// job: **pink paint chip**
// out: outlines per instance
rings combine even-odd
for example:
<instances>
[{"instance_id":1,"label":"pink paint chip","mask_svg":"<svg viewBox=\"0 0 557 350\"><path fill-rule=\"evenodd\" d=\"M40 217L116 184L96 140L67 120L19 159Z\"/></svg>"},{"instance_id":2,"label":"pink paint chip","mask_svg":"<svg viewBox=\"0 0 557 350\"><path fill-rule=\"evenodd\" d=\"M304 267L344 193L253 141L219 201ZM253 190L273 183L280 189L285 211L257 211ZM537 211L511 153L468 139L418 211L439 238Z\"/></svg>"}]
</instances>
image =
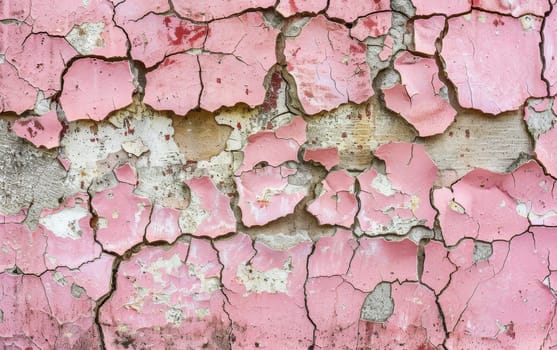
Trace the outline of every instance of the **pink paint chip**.
<instances>
[{"instance_id":1,"label":"pink paint chip","mask_svg":"<svg viewBox=\"0 0 557 350\"><path fill-rule=\"evenodd\" d=\"M239 200L238 205L242 212L242 222L249 227L257 225L263 225L274 220L292 213L297 204L305 197L307 190L297 187L290 187L288 183L288 176L296 173L296 170L288 168L282 166L278 167L265 166L265 167L243 172L241 175L234 178L237 188L239 196Z\"/></svg>"},{"instance_id":2,"label":"pink paint chip","mask_svg":"<svg viewBox=\"0 0 557 350\"><path fill-rule=\"evenodd\" d=\"M0 20L12 20L23 21L30 15L31 0L3 0L0 4Z\"/></svg>"},{"instance_id":3,"label":"pink paint chip","mask_svg":"<svg viewBox=\"0 0 557 350\"><path fill-rule=\"evenodd\" d=\"M198 105L198 101L202 86L199 77L199 65L196 57L188 54L179 54L166 58L161 65L154 70L146 74L147 81L145 91L144 102L157 110L171 110L179 115L184 115Z\"/></svg>"},{"instance_id":4,"label":"pink paint chip","mask_svg":"<svg viewBox=\"0 0 557 350\"><path fill-rule=\"evenodd\" d=\"M134 186L124 183L120 183L116 187L107 189L95 194L91 202L92 206L99 218L97 225L97 239L103 246L105 250L112 251L118 254L122 254L135 245L141 242L151 213L151 203L147 198L139 197L133 193Z\"/></svg>"},{"instance_id":5,"label":"pink paint chip","mask_svg":"<svg viewBox=\"0 0 557 350\"><path fill-rule=\"evenodd\" d=\"M285 17L289 17L299 13L305 13L309 12L314 14L321 11L326 8L327 4L327 0L280 0L275 10Z\"/></svg>"},{"instance_id":6,"label":"pink paint chip","mask_svg":"<svg viewBox=\"0 0 557 350\"><path fill-rule=\"evenodd\" d=\"M233 0L235 1L225 0L201 1L200 2L188 0L173 0L174 10L183 17L196 21L208 22L214 19L227 17L244 11L250 9L265 8L269 8L275 5L276 0Z\"/></svg>"},{"instance_id":7,"label":"pink paint chip","mask_svg":"<svg viewBox=\"0 0 557 350\"><path fill-rule=\"evenodd\" d=\"M436 42L444 28L446 19L444 16L434 16L424 19L417 19L413 22L414 38L414 43L416 51L430 55L434 55L437 51L436 46Z\"/></svg>"},{"instance_id":8,"label":"pink paint chip","mask_svg":"<svg viewBox=\"0 0 557 350\"><path fill-rule=\"evenodd\" d=\"M148 242L161 241L165 241L172 244L181 234L179 223L180 211L176 209L161 206L155 204L153 208L153 212L146 230L146 238Z\"/></svg>"},{"instance_id":9,"label":"pink paint chip","mask_svg":"<svg viewBox=\"0 0 557 350\"><path fill-rule=\"evenodd\" d=\"M511 1L489 0L472 0L472 6L488 11L496 12L504 14L508 14L517 17L528 14L531 14L542 17L550 10L550 0L519 0Z\"/></svg>"},{"instance_id":10,"label":"pink paint chip","mask_svg":"<svg viewBox=\"0 0 557 350\"><path fill-rule=\"evenodd\" d=\"M328 147L330 148L314 149L306 149L304 153L303 160L306 161L312 161L323 165L327 171L340 164L340 157L339 153L338 148L334 147Z\"/></svg>"},{"instance_id":11,"label":"pink paint chip","mask_svg":"<svg viewBox=\"0 0 557 350\"><path fill-rule=\"evenodd\" d=\"M98 258L101 254L101 246L95 241L95 233L90 224L92 216L89 210L89 196L84 194L77 194L66 199L62 206L53 210L43 210L39 219L39 225L44 233L47 245L44 255L46 266L50 269L54 269L60 266L71 268L78 268L84 263Z\"/></svg>"},{"instance_id":12,"label":"pink paint chip","mask_svg":"<svg viewBox=\"0 0 557 350\"><path fill-rule=\"evenodd\" d=\"M315 114L323 110L331 110L346 102L362 103L374 94L371 85L369 68L366 62L366 46L362 43L349 37L349 30L340 24L332 22L320 15L311 19L303 28L300 34L294 38L287 39L285 45L285 54L288 65L288 70L295 80L299 99L306 113Z\"/></svg>"},{"instance_id":13,"label":"pink paint chip","mask_svg":"<svg viewBox=\"0 0 557 350\"><path fill-rule=\"evenodd\" d=\"M58 147L60 142L60 134L63 128L57 116L56 111L52 110L39 117L33 117L22 119L18 119L14 124L13 130L18 136L26 139L38 147L43 146L49 149Z\"/></svg>"},{"instance_id":14,"label":"pink paint chip","mask_svg":"<svg viewBox=\"0 0 557 350\"><path fill-rule=\"evenodd\" d=\"M375 13L358 19L355 26L350 29L351 36L363 42L367 37L372 37L376 38L380 36L386 35L391 27L392 13L389 11L385 12Z\"/></svg>"},{"instance_id":15,"label":"pink paint chip","mask_svg":"<svg viewBox=\"0 0 557 350\"><path fill-rule=\"evenodd\" d=\"M230 206L230 198L218 190L208 175L203 177L187 180L186 183L190 189L192 196L195 195L200 201L200 208L207 213L207 216L202 220L200 224L192 234L196 236L207 236L211 238L215 238L236 231L236 220L233 212Z\"/></svg>"},{"instance_id":16,"label":"pink paint chip","mask_svg":"<svg viewBox=\"0 0 557 350\"><path fill-rule=\"evenodd\" d=\"M126 163L114 169L114 173L118 181L132 185L136 185L138 181L137 176L137 172L135 168L129 163Z\"/></svg>"},{"instance_id":17,"label":"pink paint chip","mask_svg":"<svg viewBox=\"0 0 557 350\"><path fill-rule=\"evenodd\" d=\"M250 12L237 17L229 18L211 22L204 49L215 54L209 55L201 55L199 58L201 66L201 78L203 82L203 91L201 95L201 107L207 110L213 111L223 106L232 106L241 102L245 103L252 107L262 104L265 98L264 79L271 67L276 63L275 44L279 30L272 27L265 22L261 13Z\"/></svg>"},{"instance_id":18,"label":"pink paint chip","mask_svg":"<svg viewBox=\"0 0 557 350\"><path fill-rule=\"evenodd\" d=\"M395 69L401 74L401 83L387 89L383 89L385 101L388 108L398 113L417 129L420 136L430 136L444 132L453 121L457 113L448 101L447 88L440 80L437 64L434 59L424 58L405 52L395 60Z\"/></svg>"},{"instance_id":19,"label":"pink paint chip","mask_svg":"<svg viewBox=\"0 0 557 350\"><path fill-rule=\"evenodd\" d=\"M358 195L362 206L357 216L363 231L369 234L393 233L398 234L406 234L413 226L422 225L432 228L436 212L432 207L429 199L429 195L437 174L437 168L425 151L423 145L404 143L391 143L379 147L375 152L375 156L385 161L386 167L386 175L381 174L372 168L358 176L358 180L361 190Z\"/></svg>"},{"instance_id":20,"label":"pink paint chip","mask_svg":"<svg viewBox=\"0 0 557 350\"><path fill-rule=\"evenodd\" d=\"M202 48L207 34L207 26L195 24L186 20L181 19L174 15L166 16L151 13L136 21L125 22L124 27L130 38L131 48L131 54L133 58L142 62L149 68L164 60L169 55L186 51L195 48ZM191 80L191 76L184 80Z\"/></svg>"},{"instance_id":21,"label":"pink paint chip","mask_svg":"<svg viewBox=\"0 0 557 350\"><path fill-rule=\"evenodd\" d=\"M26 38L22 46L17 50L12 49L6 54L6 59L16 67L20 76L33 86L43 91L47 92L47 95L51 95L61 89L61 77L66 65L77 53L68 43L65 39L57 37L52 37L46 34L32 34Z\"/></svg>"},{"instance_id":22,"label":"pink paint chip","mask_svg":"<svg viewBox=\"0 0 557 350\"><path fill-rule=\"evenodd\" d=\"M19 77L18 73L15 67L8 63L0 64L0 76L3 76L0 80L0 111L5 112L13 112L20 114L27 110L31 110L34 108L38 90L32 86L26 81Z\"/></svg>"},{"instance_id":23,"label":"pink paint chip","mask_svg":"<svg viewBox=\"0 0 557 350\"><path fill-rule=\"evenodd\" d=\"M244 158L241 166L236 171L236 176L245 171L251 170L259 163L264 161L271 166L278 166L288 161L298 161L298 149L306 140L306 127L307 123L300 117L296 117L288 124L280 127L275 131L263 131L248 136L247 143L243 150Z\"/></svg>"},{"instance_id":24,"label":"pink paint chip","mask_svg":"<svg viewBox=\"0 0 557 350\"><path fill-rule=\"evenodd\" d=\"M338 18L348 22L352 22L358 18L374 12L386 11L391 9L389 0L375 0L371 1L365 0L331 0L327 9L327 14L329 17Z\"/></svg>"},{"instance_id":25,"label":"pink paint chip","mask_svg":"<svg viewBox=\"0 0 557 350\"><path fill-rule=\"evenodd\" d=\"M449 19L448 33L443 40L441 55L445 63L448 77L456 85L459 103L462 107L478 109L486 113L496 114L518 109L528 97L542 97L546 95L546 85L541 78L542 64L539 52L541 22L533 20L527 27L518 19L474 10L470 14ZM481 65L478 58L482 56Z\"/></svg>"},{"instance_id":26,"label":"pink paint chip","mask_svg":"<svg viewBox=\"0 0 557 350\"><path fill-rule=\"evenodd\" d=\"M354 224L354 219L358 211L358 202L354 192L355 180L346 170L337 170L329 173L322 183L322 193L312 202L308 205L307 210L316 217L321 225L337 225L345 227L350 227Z\"/></svg>"},{"instance_id":27,"label":"pink paint chip","mask_svg":"<svg viewBox=\"0 0 557 350\"><path fill-rule=\"evenodd\" d=\"M81 119L90 119L99 121L105 118L110 112L124 107L132 103L132 94L135 90L129 65L127 61L109 62L92 58L83 58L74 62L64 76L64 88L60 98L60 102L69 122ZM93 75L96 79L90 79Z\"/></svg>"},{"instance_id":28,"label":"pink paint chip","mask_svg":"<svg viewBox=\"0 0 557 350\"><path fill-rule=\"evenodd\" d=\"M416 9L416 15L420 16L424 15L426 16L435 14L448 15L446 16L469 12L471 10L472 0L453 0L445 1L437 3L430 0L412 0L413 5Z\"/></svg>"}]
</instances>

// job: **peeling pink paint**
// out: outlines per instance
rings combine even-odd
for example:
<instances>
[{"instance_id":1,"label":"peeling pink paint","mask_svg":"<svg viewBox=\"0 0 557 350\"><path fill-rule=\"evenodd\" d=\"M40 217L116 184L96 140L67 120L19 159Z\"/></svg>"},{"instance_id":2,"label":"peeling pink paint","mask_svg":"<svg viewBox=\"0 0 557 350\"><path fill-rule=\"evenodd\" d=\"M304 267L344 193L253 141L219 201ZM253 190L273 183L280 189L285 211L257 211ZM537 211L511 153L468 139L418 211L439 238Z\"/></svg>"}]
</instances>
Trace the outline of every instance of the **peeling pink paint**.
<instances>
[{"instance_id":1,"label":"peeling pink paint","mask_svg":"<svg viewBox=\"0 0 557 350\"><path fill-rule=\"evenodd\" d=\"M405 52L395 60L395 69L401 74L401 83L383 91L387 107L399 113L418 130L420 136L429 136L444 132L453 121L457 113L455 109L449 103L445 85L439 80L437 66L435 60L412 55L408 52Z\"/></svg>"},{"instance_id":2,"label":"peeling pink paint","mask_svg":"<svg viewBox=\"0 0 557 350\"><path fill-rule=\"evenodd\" d=\"M288 176L295 174L296 170L282 166L278 167L267 166L252 170L248 172L244 172L239 176L234 179L237 187L239 198L238 205L242 212L242 222L247 226L262 225L284 216L293 213L295 206L306 196L306 191L295 187L290 190L288 183Z\"/></svg>"},{"instance_id":3,"label":"peeling pink paint","mask_svg":"<svg viewBox=\"0 0 557 350\"><path fill-rule=\"evenodd\" d=\"M456 85L460 106L467 108L475 108L487 113L495 114L516 109L529 97L545 97L547 86L541 79L542 64L539 53L540 36L539 32L541 23L534 19L526 25L517 19L479 11L472 11L471 14L455 17L448 20L448 33L443 39L441 55L445 63L448 77ZM482 64L478 64L477 56L482 56Z\"/></svg>"},{"instance_id":4,"label":"peeling pink paint","mask_svg":"<svg viewBox=\"0 0 557 350\"><path fill-rule=\"evenodd\" d=\"M311 250L311 242L304 242L286 250L275 250L258 241L253 248L250 237L239 232L232 238L216 242L216 247L219 252L220 260L224 265L222 282L226 291L227 299L225 306L227 312L234 321L232 325L232 333L235 339L234 345L240 348L251 347L274 347L278 345L289 347L309 347L312 341L312 326L306 315L304 304L304 282L306 278L306 262Z\"/></svg>"},{"instance_id":5,"label":"peeling pink paint","mask_svg":"<svg viewBox=\"0 0 557 350\"><path fill-rule=\"evenodd\" d=\"M390 1L386 0L375 0L371 1L361 0L330 0L327 12L327 16L335 18L339 18L347 22L352 22L359 17L367 15L373 12L376 12L390 10ZM350 7L350 11L346 10Z\"/></svg>"},{"instance_id":6,"label":"peeling pink paint","mask_svg":"<svg viewBox=\"0 0 557 350\"><path fill-rule=\"evenodd\" d=\"M429 201L429 194L435 180L437 168L425 152L423 146L415 144L391 143L382 146L375 152L375 156L385 161L386 167L386 175L381 174L372 168L357 176L361 191L359 195L361 206L358 217L362 230L371 234L391 233L400 234L406 234L411 226L422 225L432 228L435 216L435 212Z\"/></svg>"},{"instance_id":7,"label":"peeling pink paint","mask_svg":"<svg viewBox=\"0 0 557 350\"><path fill-rule=\"evenodd\" d=\"M232 106L242 101L252 107L263 103L266 91L262 88L265 76L276 61L275 50L276 38L279 32L264 22L263 17L260 13L253 12L237 17L215 21L209 24L209 30L205 45L205 49L214 53L208 56L204 55L199 56L201 68L201 78L204 83L204 88L200 98L200 106L205 109L213 111L222 106Z\"/></svg>"},{"instance_id":8,"label":"peeling pink paint","mask_svg":"<svg viewBox=\"0 0 557 350\"><path fill-rule=\"evenodd\" d=\"M136 21L127 21L123 25L130 38L132 57L144 63L146 67L151 67L161 62L169 55L182 52L194 48L202 48L207 32L207 26L195 24L186 20L181 19L176 16L165 16L152 13Z\"/></svg>"},{"instance_id":9,"label":"peeling pink paint","mask_svg":"<svg viewBox=\"0 0 557 350\"><path fill-rule=\"evenodd\" d=\"M414 40L415 50L419 52L431 55L435 54L437 50L436 47L436 42L444 28L446 20L444 16L434 16L424 19L416 19L413 24L414 34Z\"/></svg>"},{"instance_id":10,"label":"peeling pink paint","mask_svg":"<svg viewBox=\"0 0 557 350\"><path fill-rule=\"evenodd\" d=\"M186 181L186 183L191 190L192 194L200 198L200 207L208 213L206 218L200 223L195 232L190 232L196 236L208 236L214 238L236 231L236 221L230 205L230 198L218 190L209 177L203 177Z\"/></svg>"},{"instance_id":11,"label":"peeling pink paint","mask_svg":"<svg viewBox=\"0 0 557 350\"><path fill-rule=\"evenodd\" d=\"M365 62L365 45L349 38L348 29L341 25L327 20L324 16L317 16L309 21L304 27L300 35L295 38L286 40L285 47L285 54L288 65L288 70L296 80L299 99L306 113L314 114L324 110L331 110L340 104L350 102L361 103L373 95L369 75L369 68Z\"/></svg>"},{"instance_id":12,"label":"peeling pink paint","mask_svg":"<svg viewBox=\"0 0 557 350\"><path fill-rule=\"evenodd\" d=\"M63 128L63 127L58 118L56 111L50 111L39 117L33 117L17 120L14 125L14 132L19 136L28 140L38 147L43 146L49 149L54 148L59 146L60 138L60 134Z\"/></svg>"},{"instance_id":13,"label":"peeling pink paint","mask_svg":"<svg viewBox=\"0 0 557 350\"><path fill-rule=\"evenodd\" d=\"M358 204L355 193L355 179L349 173L344 170L337 170L329 173L322 183L322 193L316 200L309 204L307 210L317 218L320 224L338 225L345 227L351 227L354 222L355 216L358 210Z\"/></svg>"},{"instance_id":14,"label":"peeling pink paint","mask_svg":"<svg viewBox=\"0 0 557 350\"><path fill-rule=\"evenodd\" d=\"M145 103L159 110L171 110L179 115L184 115L198 105L199 96L202 86L199 77L199 65L196 57L188 54L178 54L165 59L159 67L146 75L147 83L144 100ZM184 74L188 76L188 79L180 79Z\"/></svg>"},{"instance_id":15,"label":"peeling pink paint","mask_svg":"<svg viewBox=\"0 0 557 350\"><path fill-rule=\"evenodd\" d=\"M60 102L66 114L68 121L83 119L102 120L112 111L126 106L132 102L132 93L135 89L132 80L132 76L127 62L108 62L97 59L83 58L74 62L64 76L64 88L60 98ZM96 76L95 80L87 79L92 76Z\"/></svg>"},{"instance_id":16,"label":"peeling pink paint","mask_svg":"<svg viewBox=\"0 0 557 350\"><path fill-rule=\"evenodd\" d=\"M147 225L151 210L151 204L149 200L138 196L133 193L134 186L124 183L120 183L116 187L104 190L96 194L91 200L91 204L98 216L96 236L98 240L106 250L121 254L142 241L145 228Z\"/></svg>"},{"instance_id":17,"label":"peeling pink paint","mask_svg":"<svg viewBox=\"0 0 557 350\"><path fill-rule=\"evenodd\" d=\"M556 1L456 0L444 1L326 0L150 0L0 0L0 259L0 347L7 349L284 349L553 349L556 343L557 166L555 124L557 120L555 56Z\"/></svg>"},{"instance_id":18,"label":"peeling pink paint","mask_svg":"<svg viewBox=\"0 0 557 350\"><path fill-rule=\"evenodd\" d=\"M355 26L351 28L350 32L351 36L363 42L367 37L377 37L382 36L387 34L391 26L392 12L381 12L379 13L375 13L358 19L358 20Z\"/></svg>"},{"instance_id":19,"label":"peeling pink paint","mask_svg":"<svg viewBox=\"0 0 557 350\"><path fill-rule=\"evenodd\" d=\"M338 149L334 147L329 148L317 149L309 149L305 150L303 157L304 161L312 161L323 165L327 171L340 164L340 158L339 154Z\"/></svg>"}]
</instances>

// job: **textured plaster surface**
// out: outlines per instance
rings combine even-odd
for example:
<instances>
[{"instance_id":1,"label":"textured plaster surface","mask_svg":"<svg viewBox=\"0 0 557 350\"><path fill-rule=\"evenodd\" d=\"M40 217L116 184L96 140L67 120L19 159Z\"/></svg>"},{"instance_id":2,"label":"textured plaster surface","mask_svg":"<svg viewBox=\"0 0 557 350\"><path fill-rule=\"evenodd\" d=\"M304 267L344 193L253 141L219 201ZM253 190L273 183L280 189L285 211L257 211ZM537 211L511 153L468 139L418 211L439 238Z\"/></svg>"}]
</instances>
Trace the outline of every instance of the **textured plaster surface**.
<instances>
[{"instance_id":1,"label":"textured plaster surface","mask_svg":"<svg viewBox=\"0 0 557 350\"><path fill-rule=\"evenodd\" d=\"M0 0L0 269L0 348L14 350L87 349L557 349L557 152L557 62L557 12L554 1L544 0L210 0Z\"/></svg>"}]
</instances>

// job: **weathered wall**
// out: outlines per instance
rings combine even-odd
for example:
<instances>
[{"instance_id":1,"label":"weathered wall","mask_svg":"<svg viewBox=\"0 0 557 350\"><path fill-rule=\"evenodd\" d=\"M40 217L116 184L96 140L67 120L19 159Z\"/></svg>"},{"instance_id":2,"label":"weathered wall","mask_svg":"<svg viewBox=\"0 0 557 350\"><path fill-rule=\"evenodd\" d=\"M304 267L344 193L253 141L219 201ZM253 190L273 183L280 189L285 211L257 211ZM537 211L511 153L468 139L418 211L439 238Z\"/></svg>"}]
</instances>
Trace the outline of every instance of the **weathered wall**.
<instances>
[{"instance_id":1,"label":"weathered wall","mask_svg":"<svg viewBox=\"0 0 557 350\"><path fill-rule=\"evenodd\" d=\"M553 97L557 92L557 11L550 0L71 0L0 0L0 323L1 349L514 349L549 349L557 347L555 271L557 267L557 151L556 105Z\"/></svg>"}]
</instances>

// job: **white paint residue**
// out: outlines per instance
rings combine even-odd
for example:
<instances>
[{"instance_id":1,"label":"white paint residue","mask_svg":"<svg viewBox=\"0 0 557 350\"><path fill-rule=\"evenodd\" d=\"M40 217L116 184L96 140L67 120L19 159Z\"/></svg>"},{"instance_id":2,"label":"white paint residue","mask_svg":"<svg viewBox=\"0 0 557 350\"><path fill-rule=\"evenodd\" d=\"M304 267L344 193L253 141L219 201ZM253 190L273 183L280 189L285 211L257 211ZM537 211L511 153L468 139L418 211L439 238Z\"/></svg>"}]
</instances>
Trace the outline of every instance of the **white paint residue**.
<instances>
[{"instance_id":1,"label":"white paint residue","mask_svg":"<svg viewBox=\"0 0 557 350\"><path fill-rule=\"evenodd\" d=\"M82 230L78 222L89 214L87 209L81 207L65 208L62 211L40 218L39 223L53 233L57 237L64 238L79 239L82 235Z\"/></svg>"}]
</instances>

